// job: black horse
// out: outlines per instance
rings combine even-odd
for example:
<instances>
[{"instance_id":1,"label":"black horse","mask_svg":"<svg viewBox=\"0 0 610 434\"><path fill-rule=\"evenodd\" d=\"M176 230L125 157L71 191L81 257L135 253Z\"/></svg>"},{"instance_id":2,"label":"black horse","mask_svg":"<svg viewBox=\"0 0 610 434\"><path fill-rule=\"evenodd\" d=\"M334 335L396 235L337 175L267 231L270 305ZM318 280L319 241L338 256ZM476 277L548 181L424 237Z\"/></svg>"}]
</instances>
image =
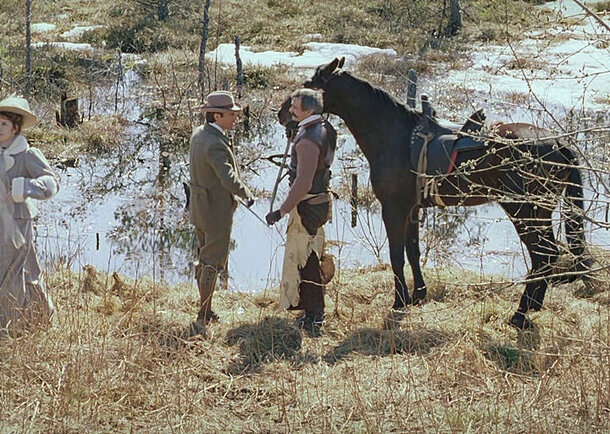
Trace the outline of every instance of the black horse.
<instances>
[{"instance_id":1,"label":"black horse","mask_svg":"<svg viewBox=\"0 0 610 434\"><path fill-rule=\"evenodd\" d=\"M388 237L391 263L395 279L395 294L394 309L403 309L406 305L419 302L426 297L427 291L420 267L418 212L421 207L462 205L471 206L496 201L502 206L514 225L531 258L531 269L517 310L509 324L521 329L531 327L531 323L525 316L528 310L541 310L546 290L553 273L552 266L559 254L552 226L552 213L564 193L563 217L569 249L574 258L574 269L565 274L572 280L584 274L589 268L589 260L585 258L582 179L574 153L558 140L549 138L537 140L526 137L523 127L536 135L535 127L522 124L503 125L489 137L476 136L469 130L478 130L476 121L460 131L449 130L439 126L428 103L422 99L422 113L408 108L382 89L339 69L343 66L344 59L335 59L329 63L318 67L311 79L303 83L305 87L323 90L324 111L337 115L343 119L369 163L372 188L382 207L382 216ZM412 270L415 291L410 296L404 276L404 249ZM287 102L278 116L283 123L289 120Z\"/></svg>"}]
</instances>

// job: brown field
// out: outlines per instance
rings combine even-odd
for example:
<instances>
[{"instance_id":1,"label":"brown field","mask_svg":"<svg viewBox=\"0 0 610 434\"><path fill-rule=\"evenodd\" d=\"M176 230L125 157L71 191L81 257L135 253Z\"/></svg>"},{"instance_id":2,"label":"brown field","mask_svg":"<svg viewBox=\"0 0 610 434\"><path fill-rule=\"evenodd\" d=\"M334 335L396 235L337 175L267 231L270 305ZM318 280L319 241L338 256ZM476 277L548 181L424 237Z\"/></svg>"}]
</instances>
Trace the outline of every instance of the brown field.
<instances>
[{"instance_id":1,"label":"brown field","mask_svg":"<svg viewBox=\"0 0 610 434\"><path fill-rule=\"evenodd\" d=\"M215 303L223 322L197 334L189 325L196 314L196 289L189 285L173 287L146 280L135 282L107 276L87 267L80 275L59 267L47 276L58 309L53 328L0 339L0 398L4 407L0 417L0 432L85 432L134 431L157 432L423 432L607 432L610 426L610 303L607 271L597 275L600 281L588 289L581 283L551 287L543 311L531 315L537 328L522 334L506 325L524 286L495 277L486 277L450 268L426 270L431 297L423 306L409 308L404 315L389 314L394 283L388 266L342 271L327 289L328 315L322 337L312 339L292 326L293 316L276 310L276 288L258 295L220 291Z\"/></svg>"}]
</instances>

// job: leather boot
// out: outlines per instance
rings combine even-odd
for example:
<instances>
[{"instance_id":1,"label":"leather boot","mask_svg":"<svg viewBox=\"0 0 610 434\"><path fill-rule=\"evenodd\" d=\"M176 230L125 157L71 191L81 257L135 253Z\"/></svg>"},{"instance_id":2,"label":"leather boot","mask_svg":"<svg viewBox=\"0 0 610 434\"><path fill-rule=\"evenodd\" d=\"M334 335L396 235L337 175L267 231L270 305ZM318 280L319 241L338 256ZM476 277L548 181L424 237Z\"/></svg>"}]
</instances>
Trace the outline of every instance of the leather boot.
<instances>
[{"instance_id":1,"label":"leather boot","mask_svg":"<svg viewBox=\"0 0 610 434\"><path fill-rule=\"evenodd\" d=\"M325 316L323 312L306 311L304 315L298 318L295 322L298 327L306 331L310 336L315 337L319 337L321 334L321 329L324 322Z\"/></svg>"},{"instance_id":2,"label":"leather boot","mask_svg":"<svg viewBox=\"0 0 610 434\"><path fill-rule=\"evenodd\" d=\"M212 304L212 299L215 288L218 273L215 267L203 264L198 264L196 271L197 282L200 295L200 309L198 314L197 321L205 325L211 322L216 322L220 319L217 314L213 312L211 308Z\"/></svg>"}]
</instances>

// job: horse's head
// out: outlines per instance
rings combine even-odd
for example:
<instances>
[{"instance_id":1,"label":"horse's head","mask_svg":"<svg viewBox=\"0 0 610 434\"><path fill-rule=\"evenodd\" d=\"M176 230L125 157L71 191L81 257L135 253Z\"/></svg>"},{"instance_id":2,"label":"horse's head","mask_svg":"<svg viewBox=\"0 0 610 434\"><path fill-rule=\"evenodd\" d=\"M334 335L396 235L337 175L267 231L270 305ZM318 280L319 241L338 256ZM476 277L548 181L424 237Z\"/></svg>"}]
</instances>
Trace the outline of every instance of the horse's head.
<instances>
[{"instance_id":1,"label":"horse's head","mask_svg":"<svg viewBox=\"0 0 610 434\"><path fill-rule=\"evenodd\" d=\"M311 79L304 82L303 86L307 88L318 89L325 89L325 87L329 81L338 70L341 69L345 61L345 57L340 58L342 59L336 58L328 64L321 65L317 67L314 74Z\"/></svg>"},{"instance_id":2,"label":"horse's head","mask_svg":"<svg viewBox=\"0 0 610 434\"><path fill-rule=\"evenodd\" d=\"M321 65L317 67L314 74L311 79L304 82L302 87L318 90L324 90L326 85L335 73L344 66L345 57L340 58L336 58L328 64ZM290 137L295 133L298 128L298 123L292 119L292 116L289 110L293 99L289 96L282 104L277 114L279 121L286 129L287 136ZM326 100L324 100L324 110L326 113Z\"/></svg>"}]
</instances>

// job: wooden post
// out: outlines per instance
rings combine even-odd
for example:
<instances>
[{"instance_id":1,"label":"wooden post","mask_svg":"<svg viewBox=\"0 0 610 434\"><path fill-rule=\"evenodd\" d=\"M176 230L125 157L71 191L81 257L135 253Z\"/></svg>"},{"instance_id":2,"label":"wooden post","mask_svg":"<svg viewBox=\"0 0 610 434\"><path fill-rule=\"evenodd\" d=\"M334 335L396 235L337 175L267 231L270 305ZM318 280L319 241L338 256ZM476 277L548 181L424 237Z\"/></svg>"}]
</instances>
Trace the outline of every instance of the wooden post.
<instances>
[{"instance_id":1,"label":"wooden post","mask_svg":"<svg viewBox=\"0 0 610 434\"><path fill-rule=\"evenodd\" d=\"M357 226L357 222L358 190L358 177L357 173L353 173L351 179L352 181L350 202L352 210L351 217L351 223L352 228Z\"/></svg>"},{"instance_id":2,"label":"wooden post","mask_svg":"<svg viewBox=\"0 0 610 434\"><path fill-rule=\"evenodd\" d=\"M91 120L91 116L93 107L93 91L92 80L90 76L89 85L89 95L88 114L88 120Z\"/></svg>"},{"instance_id":3,"label":"wooden post","mask_svg":"<svg viewBox=\"0 0 610 434\"><path fill-rule=\"evenodd\" d=\"M243 70L242 63L239 52L240 48L240 38L236 34L235 39L235 53L236 61L237 75L236 79L237 89L237 96L240 100L242 96L243 80Z\"/></svg>"},{"instance_id":4,"label":"wooden post","mask_svg":"<svg viewBox=\"0 0 610 434\"><path fill-rule=\"evenodd\" d=\"M243 119L244 117L243 124L243 128L246 133L249 133L250 129L250 106L248 105L243 108Z\"/></svg>"},{"instance_id":5,"label":"wooden post","mask_svg":"<svg viewBox=\"0 0 610 434\"><path fill-rule=\"evenodd\" d=\"M118 108L119 90L120 84L123 78L122 52L122 48L118 48L117 51L117 60L118 64L117 69L117 73L115 91L115 106L114 110L115 114L118 112Z\"/></svg>"},{"instance_id":6,"label":"wooden post","mask_svg":"<svg viewBox=\"0 0 610 434\"><path fill-rule=\"evenodd\" d=\"M417 82L417 75L416 70L410 69L408 73L408 78L407 99L407 103L409 107L414 108L416 107L416 96L417 88L416 90Z\"/></svg>"}]
</instances>

